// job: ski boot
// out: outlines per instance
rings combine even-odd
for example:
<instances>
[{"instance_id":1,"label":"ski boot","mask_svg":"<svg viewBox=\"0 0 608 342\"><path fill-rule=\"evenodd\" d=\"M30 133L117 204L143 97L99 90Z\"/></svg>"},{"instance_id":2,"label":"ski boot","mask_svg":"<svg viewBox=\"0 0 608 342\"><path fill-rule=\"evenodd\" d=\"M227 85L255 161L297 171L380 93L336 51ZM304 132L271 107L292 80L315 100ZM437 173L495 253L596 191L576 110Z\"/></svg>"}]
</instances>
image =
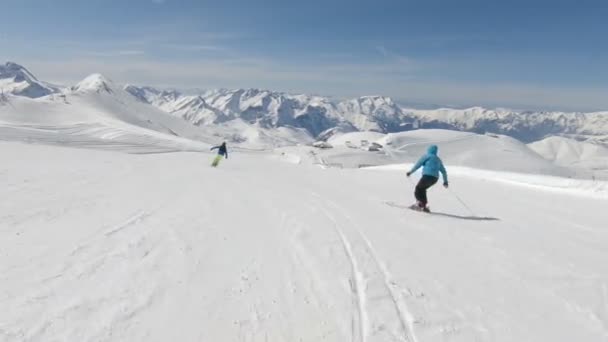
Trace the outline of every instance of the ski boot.
<instances>
[{"instance_id":1,"label":"ski boot","mask_svg":"<svg viewBox=\"0 0 608 342\"><path fill-rule=\"evenodd\" d=\"M420 210L427 213L430 213L430 209L427 204L420 202L418 202L417 205L419 209Z\"/></svg>"}]
</instances>

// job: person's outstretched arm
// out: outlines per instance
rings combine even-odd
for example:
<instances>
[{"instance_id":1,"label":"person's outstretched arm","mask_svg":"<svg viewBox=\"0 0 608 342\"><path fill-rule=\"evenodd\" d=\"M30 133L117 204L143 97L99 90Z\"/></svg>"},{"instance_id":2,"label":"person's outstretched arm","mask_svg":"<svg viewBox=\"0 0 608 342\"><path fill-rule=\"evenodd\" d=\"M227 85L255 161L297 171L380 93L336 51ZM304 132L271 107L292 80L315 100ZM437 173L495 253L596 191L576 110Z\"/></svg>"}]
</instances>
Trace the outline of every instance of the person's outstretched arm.
<instances>
[{"instance_id":1,"label":"person's outstretched arm","mask_svg":"<svg viewBox=\"0 0 608 342\"><path fill-rule=\"evenodd\" d=\"M442 162L441 162L439 170L443 178L443 185L446 187L448 187L448 178L447 171L444 166Z\"/></svg>"},{"instance_id":2,"label":"person's outstretched arm","mask_svg":"<svg viewBox=\"0 0 608 342\"><path fill-rule=\"evenodd\" d=\"M418 160L418 161L407 174L408 177L417 170L424 165L428 158L428 156L426 155L422 157Z\"/></svg>"}]
</instances>

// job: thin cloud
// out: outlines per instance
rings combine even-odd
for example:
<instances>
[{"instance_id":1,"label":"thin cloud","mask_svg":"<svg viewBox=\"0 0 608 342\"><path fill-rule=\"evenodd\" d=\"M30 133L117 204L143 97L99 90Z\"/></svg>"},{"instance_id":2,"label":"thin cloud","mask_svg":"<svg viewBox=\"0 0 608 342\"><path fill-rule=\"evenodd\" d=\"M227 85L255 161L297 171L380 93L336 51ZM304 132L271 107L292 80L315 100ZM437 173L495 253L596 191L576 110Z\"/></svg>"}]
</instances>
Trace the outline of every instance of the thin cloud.
<instances>
[{"instance_id":1,"label":"thin cloud","mask_svg":"<svg viewBox=\"0 0 608 342\"><path fill-rule=\"evenodd\" d=\"M145 52L141 50L120 50L118 51L87 51L83 53L86 55L100 57L119 57L136 56L140 56L145 54Z\"/></svg>"},{"instance_id":2,"label":"thin cloud","mask_svg":"<svg viewBox=\"0 0 608 342\"><path fill-rule=\"evenodd\" d=\"M595 110L608 108L607 88L547 87L525 84L509 84L494 82L475 83L415 80L410 77L411 66L398 63L369 63L302 65L288 64L266 59L240 57L236 59L222 58L202 58L195 61L171 62L155 60L141 56L130 58L114 58L106 60L92 58L66 61L35 61L19 60L42 80L68 84L72 84L92 73L99 72L120 84L130 83L173 88L261 88L300 93L311 93L337 97L352 97L373 94L390 96L397 100L460 105L475 105L538 109Z\"/></svg>"},{"instance_id":3,"label":"thin cloud","mask_svg":"<svg viewBox=\"0 0 608 342\"><path fill-rule=\"evenodd\" d=\"M377 46L376 49L381 55L385 57L389 57L389 54L387 48L383 46Z\"/></svg>"},{"instance_id":4,"label":"thin cloud","mask_svg":"<svg viewBox=\"0 0 608 342\"><path fill-rule=\"evenodd\" d=\"M376 47L376 50L384 57L391 60L404 64L408 64L412 63L412 59L409 58L405 56L394 52L382 45Z\"/></svg>"},{"instance_id":5,"label":"thin cloud","mask_svg":"<svg viewBox=\"0 0 608 342\"><path fill-rule=\"evenodd\" d=\"M223 51L226 49L224 48L219 46L213 45L191 44L162 44L161 47L169 49L171 49L183 51Z\"/></svg>"}]
</instances>

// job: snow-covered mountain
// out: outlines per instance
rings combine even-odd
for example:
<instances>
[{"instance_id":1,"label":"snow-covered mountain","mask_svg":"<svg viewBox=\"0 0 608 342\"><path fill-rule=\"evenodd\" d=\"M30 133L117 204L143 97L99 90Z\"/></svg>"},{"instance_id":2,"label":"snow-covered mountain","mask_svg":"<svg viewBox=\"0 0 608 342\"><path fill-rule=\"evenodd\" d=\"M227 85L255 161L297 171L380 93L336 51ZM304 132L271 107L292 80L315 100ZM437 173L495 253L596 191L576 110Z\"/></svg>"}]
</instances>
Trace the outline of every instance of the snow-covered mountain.
<instances>
[{"instance_id":1,"label":"snow-covered mountain","mask_svg":"<svg viewBox=\"0 0 608 342\"><path fill-rule=\"evenodd\" d=\"M20 96L24 96L32 98L39 98L59 91L57 87L44 82L40 81L24 67L18 64L12 62L8 62L5 64L0 66L0 94L11 94Z\"/></svg>"},{"instance_id":2,"label":"snow-covered mountain","mask_svg":"<svg viewBox=\"0 0 608 342\"><path fill-rule=\"evenodd\" d=\"M155 106L175 116L181 117L196 125L207 125L227 121L224 114L220 111L208 105L201 96L191 96L183 95L174 90L160 90L150 87L138 87L131 85L127 85L124 89L141 101Z\"/></svg>"},{"instance_id":3,"label":"snow-covered mountain","mask_svg":"<svg viewBox=\"0 0 608 342\"><path fill-rule=\"evenodd\" d=\"M197 96L184 95L173 92L169 93L148 87L127 86L125 89L142 101L155 105L167 112L181 117L197 125L218 124L237 119L237 118L251 124L256 124L264 128L293 127L306 129L313 136L342 123L342 118L338 113L334 104L326 98L316 96L300 95L294 95L258 89L242 89L232 90L220 89L205 92Z\"/></svg>"},{"instance_id":4,"label":"snow-covered mountain","mask_svg":"<svg viewBox=\"0 0 608 342\"><path fill-rule=\"evenodd\" d=\"M61 136L59 144L68 145L110 148L128 148L136 152L141 146L148 152L151 145L155 145L154 151L192 150L206 149L208 145L217 141L216 130L205 129L194 126L179 118L173 117L154 107L140 102L110 80L99 74L93 74L75 85L62 89L59 97L54 95L37 98L32 98L25 96L9 96L6 102L10 105L0 106L0 139L5 140L13 140L44 143L48 142L57 143L56 136Z\"/></svg>"},{"instance_id":5,"label":"snow-covered mountain","mask_svg":"<svg viewBox=\"0 0 608 342\"><path fill-rule=\"evenodd\" d=\"M381 96L366 96L341 102L338 105L339 111L344 118L355 126L359 131L373 131L387 133L403 131L412 129L416 118L409 113L407 113L390 98Z\"/></svg>"},{"instance_id":6,"label":"snow-covered mountain","mask_svg":"<svg viewBox=\"0 0 608 342\"><path fill-rule=\"evenodd\" d=\"M478 107L463 109L454 109L446 108L430 110L409 109L403 108L388 97L378 96L366 96L338 102L319 96L295 95L258 89L214 90L204 92L197 96L187 96L174 91L169 92L146 87L128 86L127 90L142 101L152 104L168 112L182 117L196 124L216 124L240 118L246 122L259 124L267 128L290 126L306 129L311 135L320 139L327 139L337 132L362 131L372 131L384 133L392 133L420 128L438 128L480 133L494 133L508 135L525 142L530 142L554 135L561 135L582 140L593 140L600 143L608 144L608 112L588 113L542 112L519 111L504 109L489 109Z\"/></svg>"},{"instance_id":7,"label":"snow-covered mountain","mask_svg":"<svg viewBox=\"0 0 608 342\"><path fill-rule=\"evenodd\" d=\"M115 93L114 87L111 81L107 79L101 74L92 74L81 81L74 86L70 88L70 91L74 93L85 93L90 92L111 94Z\"/></svg>"},{"instance_id":8,"label":"snow-covered mountain","mask_svg":"<svg viewBox=\"0 0 608 342\"><path fill-rule=\"evenodd\" d=\"M582 140L592 139L599 142L608 143L608 112L586 113L544 112L516 111L505 109L487 109L479 107L464 109L411 110L414 116L419 119L419 127L424 128L438 128L468 131L479 133L484 133L488 132L508 135L525 142L532 142L553 135L560 135L567 136Z\"/></svg>"},{"instance_id":9,"label":"snow-covered mountain","mask_svg":"<svg viewBox=\"0 0 608 342\"><path fill-rule=\"evenodd\" d=\"M135 99L141 104L151 105L167 113L201 127L218 126L229 127L232 136L236 129L244 124L265 131L260 134L269 138L277 128L282 128L284 132L278 133L282 138L285 130L292 130L296 136L302 137L301 130L308 132L307 141L313 138L328 140L332 135L354 131L373 131L383 133L393 133L419 128L438 128L480 133L496 133L510 136L527 143L543 139L550 136L561 136L608 145L608 112L584 113L515 111L506 109L489 109L478 107L463 109L446 108L430 110L407 109L400 106L390 98L381 96L368 96L342 101L335 101L327 97L306 95L297 95L258 89L210 90L194 95L186 95L174 90L161 90L150 87L127 86L122 89L116 86L109 86L108 81L100 75L93 75L74 86L62 89L40 81L25 68L15 63L10 62L0 67L0 103L6 103L10 96L41 98L46 95L60 93L60 101L67 102L66 96L85 91L121 97Z\"/></svg>"},{"instance_id":10,"label":"snow-covered mountain","mask_svg":"<svg viewBox=\"0 0 608 342\"><path fill-rule=\"evenodd\" d=\"M196 124L208 124L224 122L238 118L250 123L257 123L267 128L290 126L304 128L313 136L319 136L322 132L330 133L336 128L345 131L358 130L362 131L395 132L411 129L415 118L407 114L391 98L378 96L367 96L336 103L325 97L305 95L295 95L258 89L214 90L205 92L196 97L144 87L129 86L125 89L144 102L155 105L169 113L181 116Z\"/></svg>"},{"instance_id":11,"label":"snow-covered mountain","mask_svg":"<svg viewBox=\"0 0 608 342\"><path fill-rule=\"evenodd\" d=\"M0 97L0 140L13 140L44 143L50 141L57 143L56 136L61 136L61 145L109 148L125 148L138 153L153 151L204 150L211 144L216 144L224 140L230 142L231 148L242 147L253 149L266 149L279 146L312 143L313 139L304 129L289 127L267 128L238 119L227 121L212 125L202 125L201 110L194 113L200 118L190 117L188 111L201 108L192 104L198 101L201 106L206 106L201 96L181 97L174 102L165 101L166 106L173 106L174 115L170 115L164 110L139 99L102 75L94 73L75 85L61 89L60 93L38 98L32 98L20 95L4 94ZM209 107L210 116L224 114ZM171 96L166 91L162 96ZM160 96L156 104L162 103Z\"/></svg>"}]
</instances>

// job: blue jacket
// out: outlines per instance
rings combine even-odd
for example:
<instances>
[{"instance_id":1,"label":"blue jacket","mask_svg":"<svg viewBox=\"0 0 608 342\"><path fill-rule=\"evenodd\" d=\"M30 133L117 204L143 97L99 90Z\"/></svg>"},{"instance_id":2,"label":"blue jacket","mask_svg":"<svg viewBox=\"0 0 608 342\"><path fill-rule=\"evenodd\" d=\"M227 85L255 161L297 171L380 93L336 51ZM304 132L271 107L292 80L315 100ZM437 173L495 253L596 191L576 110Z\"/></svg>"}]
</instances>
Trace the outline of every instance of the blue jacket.
<instances>
[{"instance_id":1,"label":"blue jacket","mask_svg":"<svg viewBox=\"0 0 608 342\"><path fill-rule=\"evenodd\" d=\"M432 145L427 149L427 154L420 158L418 162L413 166L409 173L413 173L414 172L421 167L423 167L422 174L439 178L439 173L441 172L445 184L448 182L447 172L441 160L437 155L438 148L436 145Z\"/></svg>"},{"instance_id":2,"label":"blue jacket","mask_svg":"<svg viewBox=\"0 0 608 342\"><path fill-rule=\"evenodd\" d=\"M228 156L227 149L225 144L223 144L221 145L212 147L211 150L218 149L218 155L224 156L227 160Z\"/></svg>"}]
</instances>

